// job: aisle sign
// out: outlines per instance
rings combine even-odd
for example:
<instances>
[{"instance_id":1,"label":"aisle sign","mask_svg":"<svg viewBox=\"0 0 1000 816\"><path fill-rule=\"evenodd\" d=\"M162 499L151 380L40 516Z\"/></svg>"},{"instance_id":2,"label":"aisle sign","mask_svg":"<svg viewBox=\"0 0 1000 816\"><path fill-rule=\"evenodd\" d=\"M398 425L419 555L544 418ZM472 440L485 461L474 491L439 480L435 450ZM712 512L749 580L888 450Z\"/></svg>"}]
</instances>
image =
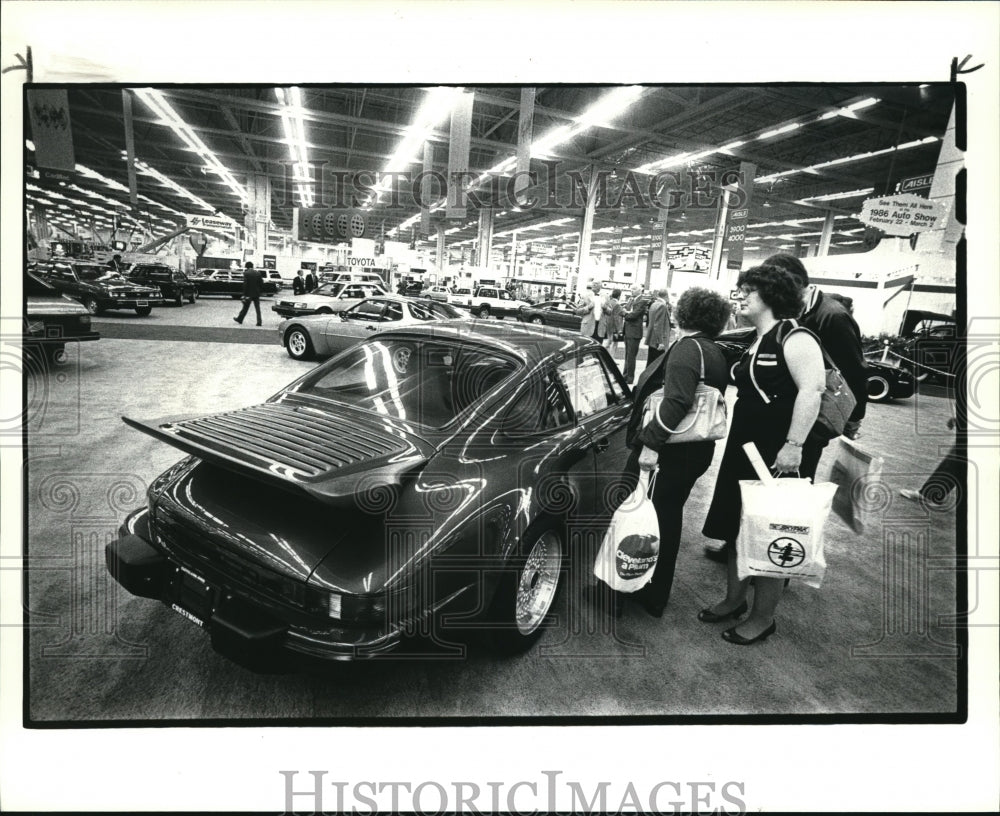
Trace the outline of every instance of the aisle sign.
<instances>
[{"instance_id":1,"label":"aisle sign","mask_svg":"<svg viewBox=\"0 0 1000 816\"><path fill-rule=\"evenodd\" d=\"M728 210L723 249L727 252L727 269L742 269L744 245L749 217L751 196L753 189L753 181L757 166L751 163L741 162L738 183L744 197L739 208L732 208Z\"/></svg>"},{"instance_id":2,"label":"aisle sign","mask_svg":"<svg viewBox=\"0 0 1000 816\"><path fill-rule=\"evenodd\" d=\"M940 201L927 199L908 193L866 200L858 217L862 223L882 230L885 234L893 236L906 236L943 227L943 207Z\"/></svg>"},{"instance_id":3,"label":"aisle sign","mask_svg":"<svg viewBox=\"0 0 1000 816\"><path fill-rule=\"evenodd\" d=\"M924 190L929 191L932 186L934 177L934 173L903 179L898 186L898 193L915 193Z\"/></svg>"}]
</instances>

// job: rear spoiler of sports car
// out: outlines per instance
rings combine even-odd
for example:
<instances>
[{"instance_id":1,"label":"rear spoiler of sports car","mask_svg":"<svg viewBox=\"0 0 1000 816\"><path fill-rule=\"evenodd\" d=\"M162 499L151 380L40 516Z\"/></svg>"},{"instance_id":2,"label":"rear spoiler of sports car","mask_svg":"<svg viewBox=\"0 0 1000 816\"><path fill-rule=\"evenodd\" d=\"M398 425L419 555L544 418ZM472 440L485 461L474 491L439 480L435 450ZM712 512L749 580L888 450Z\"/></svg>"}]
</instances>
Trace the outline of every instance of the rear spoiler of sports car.
<instances>
[{"instance_id":1,"label":"rear spoiler of sports car","mask_svg":"<svg viewBox=\"0 0 1000 816\"><path fill-rule=\"evenodd\" d=\"M401 485L404 479L426 463L430 454L425 441L394 427L391 435L381 422L337 416L298 405L267 403L235 411L192 418L143 422L122 416L122 420L128 425L187 453L226 469L305 494L323 503L338 504L364 493Z\"/></svg>"}]
</instances>

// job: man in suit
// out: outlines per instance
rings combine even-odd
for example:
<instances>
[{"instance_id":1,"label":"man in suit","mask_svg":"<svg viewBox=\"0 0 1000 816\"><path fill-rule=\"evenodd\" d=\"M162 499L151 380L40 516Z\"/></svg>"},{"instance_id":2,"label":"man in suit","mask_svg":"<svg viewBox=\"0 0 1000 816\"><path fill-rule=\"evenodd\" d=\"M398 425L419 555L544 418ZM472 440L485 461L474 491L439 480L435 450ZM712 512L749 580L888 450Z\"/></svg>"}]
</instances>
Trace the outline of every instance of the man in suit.
<instances>
[{"instance_id":1,"label":"man in suit","mask_svg":"<svg viewBox=\"0 0 1000 816\"><path fill-rule=\"evenodd\" d=\"M242 295L243 306L238 316L232 319L241 325L252 302L256 312L256 326L262 326L262 320L259 299L261 294L262 282L262 274L254 268L253 263L248 261L245 266Z\"/></svg>"},{"instance_id":2,"label":"man in suit","mask_svg":"<svg viewBox=\"0 0 1000 816\"><path fill-rule=\"evenodd\" d=\"M305 292L307 293L313 291L317 285L317 281L315 276L311 270L306 273L305 279Z\"/></svg>"},{"instance_id":3,"label":"man in suit","mask_svg":"<svg viewBox=\"0 0 1000 816\"><path fill-rule=\"evenodd\" d=\"M654 291L655 298L649 308L648 321L645 338L648 349L647 366L655 361L657 357L663 354L669 342L670 328L670 312L667 300L668 294L666 288Z\"/></svg>"},{"instance_id":4,"label":"man in suit","mask_svg":"<svg viewBox=\"0 0 1000 816\"><path fill-rule=\"evenodd\" d=\"M302 267L297 271L296 276L293 280L293 295L300 295L305 293L305 280L303 276L304 269Z\"/></svg>"},{"instance_id":5,"label":"man in suit","mask_svg":"<svg viewBox=\"0 0 1000 816\"><path fill-rule=\"evenodd\" d=\"M604 299L601 295L602 284L598 281L594 281L591 285L591 293L583 294L582 305L575 309L576 314L582 316L580 332L583 336L590 337L601 341L605 335L608 322L608 318L604 311Z\"/></svg>"},{"instance_id":6,"label":"man in suit","mask_svg":"<svg viewBox=\"0 0 1000 816\"><path fill-rule=\"evenodd\" d=\"M625 360L624 377L631 386L635 377L635 366L640 343L644 335L644 322L651 299L649 295L645 294L641 285L635 284L631 290L631 298L623 308L622 317L624 321Z\"/></svg>"}]
</instances>

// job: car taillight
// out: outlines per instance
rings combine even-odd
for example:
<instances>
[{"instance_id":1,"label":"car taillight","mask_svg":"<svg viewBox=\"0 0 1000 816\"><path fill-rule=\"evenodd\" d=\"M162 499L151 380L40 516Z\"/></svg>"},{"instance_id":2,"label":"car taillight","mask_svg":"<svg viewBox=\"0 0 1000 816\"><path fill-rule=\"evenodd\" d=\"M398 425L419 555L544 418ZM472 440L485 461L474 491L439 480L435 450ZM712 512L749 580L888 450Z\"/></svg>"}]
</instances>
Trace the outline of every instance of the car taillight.
<instances>
[{"instance_id":1,"label":"car taillight","mask_svg":"<svg viewBox=\"0 0 1000 816\"><path fill-rule=\"evenodd\" d=\"M329 617L339 620L341 619L342 611L342 596L338 593L330 593L328 601L328 613Z\"/></svg>"}]
</instances>

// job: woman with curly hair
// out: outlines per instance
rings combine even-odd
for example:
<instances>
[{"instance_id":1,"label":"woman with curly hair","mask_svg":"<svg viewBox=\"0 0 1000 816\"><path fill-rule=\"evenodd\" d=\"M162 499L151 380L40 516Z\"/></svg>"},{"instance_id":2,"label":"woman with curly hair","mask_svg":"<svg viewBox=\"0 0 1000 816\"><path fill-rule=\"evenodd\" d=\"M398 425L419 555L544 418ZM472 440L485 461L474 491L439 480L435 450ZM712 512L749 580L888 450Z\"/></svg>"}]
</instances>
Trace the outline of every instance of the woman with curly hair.
<instances>
[{"instance_id":1,"label":"woman with curly hair","mask_svg":"<svg viewBox=\"0 0 1000 816\"><path fill-rule=\"evenodd\" d=\"M753 441L765 461L778 473L794 473L813 478L823 445L808 433L816 421L826 380L821 348L812 333L799 327L794 319L801 311L799 288L793 276L780 267L763 265L742 272L737 282L742 298L742 317L756 328L757 338L741 358L735 370L737 397L731 427L703 532L709 538L724 540L727 557L727 583L725 599L699 612L698 619L707 624L738 619L747 609L748 579L741 581L737 575L735 542L739 531L742 505L739 482L758 478L742 446ZM724 640L741 646L767 639L776 629L774 616L783 587L783 579L755 577L753 605L747 618L722 633Z\"/></svg>"},{"instance_id":2,"label":"woman with curly hair","mask_svg":"<svg viewBox=\"0 0 1000 816\"><path fill-rule=\"evenodd\" d=\"M678 338L664 354L644 370L635 389L633 414L629 426L628 442L632 450L623 474L623 482L631 491L637 482L639 470L659 467L651 499L657 511L660 545L657 561L650 583L632 595L650 615L661 618L670 596L681 537L684 505L694 485L711 465L715 447L714 440L668 444L672 431L680 426L694 403L696 389L700 380L724 393L728 380L725 358L713 340L724 328L730 309L727 299L708 289L693 288L684 292L679 299L674 313L678 324ZM663 395L657 413L642 426L643 408L648 397L662 387ZM617 614L621 608L621 596L615 592L610 606Z\"/></svg>"}]
</instances>

